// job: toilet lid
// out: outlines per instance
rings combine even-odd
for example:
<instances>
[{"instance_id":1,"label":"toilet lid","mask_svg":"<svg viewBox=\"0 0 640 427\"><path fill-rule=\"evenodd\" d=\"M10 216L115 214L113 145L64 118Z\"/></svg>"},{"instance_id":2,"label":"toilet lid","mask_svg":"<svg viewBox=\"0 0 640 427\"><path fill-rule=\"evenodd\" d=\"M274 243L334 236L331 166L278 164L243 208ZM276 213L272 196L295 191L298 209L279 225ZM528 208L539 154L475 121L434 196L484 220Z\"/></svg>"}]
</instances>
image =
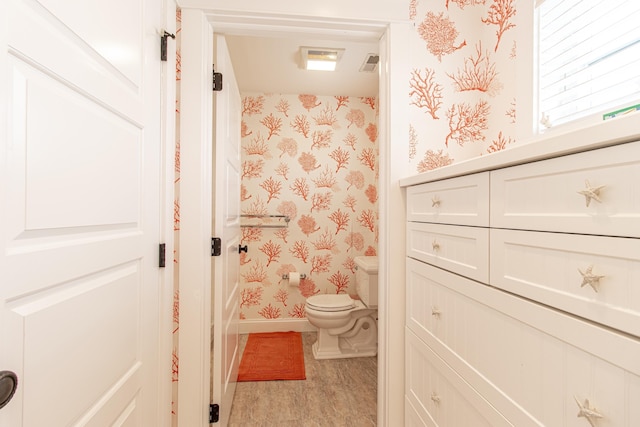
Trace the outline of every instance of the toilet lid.
<instances>
[{"instance_id":1,"label":"toilet lid","mask_svg":"<svg viewBox=\"0 0 640 427\"><path fill-rule=\"evenodd\" d=\"M352 309L355 305L354 301L348 294L322 294L320 295L315 295L308 298L306 302L308 305L321 311L340 311Z\"/></svg>"}]
</instances>

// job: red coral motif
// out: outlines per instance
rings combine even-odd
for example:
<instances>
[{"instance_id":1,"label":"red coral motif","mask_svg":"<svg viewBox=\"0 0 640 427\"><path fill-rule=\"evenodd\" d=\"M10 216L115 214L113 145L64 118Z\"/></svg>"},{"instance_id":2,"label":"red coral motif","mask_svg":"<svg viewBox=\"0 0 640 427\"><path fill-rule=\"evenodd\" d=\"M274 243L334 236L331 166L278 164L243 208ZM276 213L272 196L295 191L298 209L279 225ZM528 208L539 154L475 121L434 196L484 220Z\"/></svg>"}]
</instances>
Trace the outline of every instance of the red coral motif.
<instances>
[{"instance_id":1,"label":"red coral motif","mask_svg":"<svg viewBox=\"0 0 640 427\"><path fill-rule=\"evenodd\" d=\"M449 157L449 154L444 154L442 148L437 152L430 150L427 151L423 160L418 163L417 170L419 173L424 172L448 165L453 163L453 159Z\"/></svg>"},{"instance_id":2,"label":"red coral motif","mask_svg":"<svg viewBox=\"0 0 640 427\"><path fill-rule=\"evenodd\" d=\"M347 96L335 96L333 97L337 100L337 104L336 111L339 110L340 107L345 106L347 105L349 101L349 97Z\"/></svg>"},{"instance_id":3,"label":"red coral motif","mask_svg":"<svg viewBox=\"0 0 640 427\"><path fill-rule=\"evenodd\" d=\"M330 208L332 197L332 193L328 192L326 193L315 193L312 197L312 205L310 211L313 212L314 210L318 211L322 210L326 210Z\"/></svg>"},{"instance_id":4,"label":"red coral motif","mask_svg":"<svg viewBox=\"0 0 640 427\"><path fill-rule=\"evenodd\" d=\"M296 178L293 184L289 187L293 192L295 194L301 196L306 201L310 191L310 190L305 178Z\"/></svg>"},{"instance_id":5,"label":"red coral motif","mask_svg":"<svg viewBox=\"0 0 640 427\"><path fill-rule=\"evenodd\" d=\"M308 236L313 233L319 230L320 228L313 217L308 215L302 215L298 222L298 225L303 233Z\"/></svg>"},{"instance_id":6,"label":"red coral motif","mask_svg":"<svg viewBox=\"0 0 640 427\"><path fill-rule=\"evenodd\" d=\"M336 294L345 293L348 287L349 283L349 276L338 271L329 277L328 281L335 286L336 290Z\"/></svg>"},{"instance_id":7,"label":"red coral motif","mask_svg":"<svg viewBox=\"0 0 640 427\"><path fill-rule=\"evenodd\" d=\"M377 140L378 134L377 126L370 122L365 131L370 141L373 143Z\"/></svg>"},{"instance_id":8,"label":"red coral motif","mask_svg":"<svg viewBox=\"0 0 640 427\"><path fill-rule=\"evenodd\" d=\"M483 56L481 42L478 42L476 49L477 57L467 57L464 62L464 69L458 70L457 74L447 74L454 82L455 89L460 92L475 90L493 95L497 94L503 85L497 79L496 63L490 61L490 56L487 51Z\"/></svg>"},{"instance_id":9,"label":"red coral motif","mask_svg":"<svg viewBox=\"0 0 640 427\"><path fill-rule=\"evenodd\" d=\"M242 276L248 284L249 283L256 282L263 283L267 277L267 273L264 268L264 267L260 262L256 262L249 270L246 274L242 274Z\"/></svg>"},{"instance_id":10,"label":"red coral motif","mask_svg":"<svg viewBox=\"0 0 640 427\"><path fill-rule=\"evenodd\" d=\"M305 304L301 303L296 303L288 313L290 317L295 318L304 318L306 314L305 309Z\"/></svg>"},{"instance_id":11,"label":"red coral motif","mask_svg":"<svg viewBox=\"0 0 640 427\"><path fill-rule=\"evenodd\" d=\"M262 174L264 163L265 162L261 159L255 161L251 160L247 160L243 161L242 166L242 179L249 179L253 178L258 177Z\"/></svg>"},{"instance_id":12,"label":"red coral motif","mask_svg":"<svg viewBox=\"0 0 640 427\"><path fill-rule=\"evenodd\" d=\"M261 95L256 97L249 96L242 98L242 115L249 115L258 114L262 113L264 106L265 97Z\"/></svg>"},{"instance_id":13,"label":"red coral motif","mask_svg":"<svg viewBox=\"0 0 640 427\"><path fill-rule=\"evenodd\" d=\"M289 232L288 228L280 228L274 231L274 235L279 238L280 238L286 243L288 242L287 239Z\"/></svg>"},{"instance_id":14,"label":"red coral motif","mask_svg":"<svg viewBox=\"0 0 640 427\"><path fill-rule=\"evenodd\" d=\"M316 148L320 148L329 147L333 133L331 129L323 131L314 131L312 135L312 141L311 149Z\"/></svg>"},{"instance_id":15,"label":"red coral motif","mask_svg":"<svg viewBox=\"0 0 640 427\"><path fill-rule=\"evenodd\" d=\"M262 299L263 287L256 287L254 288L245 288L241 291L240 300L240 308L254 306L259 305Z\"/></svg>"},{"instance_id":16,"label":"red coral motif","mask_svg":"<svg viewBox=\"0 0 640 427\"><path fill-rule=\"evenodd\" d=\"M328 250L332 252L336 250L337 245L335 240L327 227L324 232L321 234L317 240L313 242L313 245L316 250Z\"/></svg>"},{"instance_id":17,"label":"red coral motif","mask_svg":"<svg viewBox=\"0 0 640 427\"><path fill-rule=\"evenodd\" d=\"M284 138L277 144L277 148L280 149L281 153L279 157L282 157L285 153L292 157L295 157L297 153L297 143L294 139L290 138Z\"/></svg>"},{"instance_id":18,"label":"red coral motif","mask_svg":"<svg viewBox=\"0 0 640 427\"><path fill-rule=\"evenodd\" d=\"M287 117L288 117L288 112L290 108L289 102L285 99L283 98L282 97L276 106L276 111L278 111L282 113Z\"/></svg>"},{"instance_id":19,"label":"red coral motif","mask_svg":"<svg viewBox=\"0 0 640 427\"><path fill-rule=\"evenodd\" d=\"M355 212L355 207L357 203L357 201L355 197L351 195L349 195L344 199L343 204L344 206L350 209L351 209L352 212Z\"/></svg>"},{"instance_id":20,"label":"red coral motif","mask_svg":"<svg viewBox=\"0 0 640 427\"><path fill-rule=\"evenodd\" d=\"M269 304L261 309L258 313L262 316L267 319L275 319L280 317L281 316L281 312L280 308L273 307L270 302Z\"/></svg>"},{"instance_id":21,"label":"red coral motif","mask_svg":"<svg viewBox=\"0 0 640 427\"><path fill-rule=\"evenodd\" d=\"M253 227L241 227L241 243L244 243L261 240L262 236L262 229Z\"/></svg>"},{"instance_id":22,"label":"red coral motif","mask_svg":"<svg viewBox=\"0 0 640 427\"><path fill-rule=\"evenodd\" d=\"M377 201L378 197L377 190L375 186L371 185L369 185L365 191L365 195L366 195L370 203L374 203Z\"/></svg>"},{"instance_id":23,"label":"red coral motif","mask_svg":"<svg viewBox=\"0 0 640 427\"><path fill-rule=\"evenodd\" d=\"M360 171L355 171L351 170L344 179L350 184L347 188L347 190L352 186L354 186L359 189L363 188L364 182L364 176L362 172Z\"/></svg>"},{"instance_id":24,"label":"red coral motif","mask_svg":"<svg viewBox=\"0 0 640 427\"><path fill-rule=\"evenodd\" d=\"M488 25L497 25L499 30L496 30L497 39L494 51L497 51L500 42L504 32L516 26L515 24L508 21L515 16L516 12L514 0L493 0L493 2L489 9L487 18L482 18L481 21Z\"/></svg>"},{"instance_id":25,"label":"red coral motif","mask_svg":"<svg viewBox=\"0 0 640 427\"><path fill-rule=\"evenodd\" d=\"M288 179L287 175L289 171L289 166L285 163L279 163L279 165L275 168L275 172L276 174L282 176L285 180L289 180Z\"/></svg>"},{"instance_id":26,"label":"red coral motif","mask_svg":"<svg viewBox=\"0 0 640 427\"><path fill-rule=\"evenodd\" d=\"M346 127L350 127L353 123L354 124L359 128L363 128L365 120L365 116L363 111L358 109L351 109L347 115L346 114L346 118L350 124Z\"/></svg>"},{"instance_id":27,"label":"red coral motif","mask_svg":"<svg viewBox=\"0 0 640 427\"><path fill-rule=\"evenodd\" d=\"M267 204L273 199L277 198L280 193L282 189L282 183L270 177L259 185L267 192L268 196Z\"/></svg>"},{"instance_id":28,"label":"red coral motif","mask_svg":"<svg viewBox=\"0 0 640 427\"><path fill-rule=\"evenodd\" d=\"M258 249L262 252L267 256L267 262L266 266L268 267L273 261L277 261L279 259L281 252L281 245L277 244L270 240L264 244Z\"/></svg>"},{"instance_id":29,"label":"red coral motif","mask_svg":"<svg viewBox=\"0 0 640 427\"><path fill-rule=\"evenodd\" d=\"M460 45L456 46L454 44L459 34L454 24L448 17L444 17L444 11L437 15L432 12L428 12L424 20L418 27L418 33L423 40L427 43L427 49L441 61L443 55L450 54L466 45L466 41L463 41Z\"/></svg>"},{"instance_id":30,"label":"red coral motif","mask_svg":"<svg viewBox=\"0 0 640 427\"><path fill-rule=\"evenodd\" d=\"M317 169L321 166L317 162L316 158L313 154L309 153L303 152L298 159L298 161L304 171L308 173L313 170Z\"/></svg>"},{"instance_id":31,"label":"red coral motif","mask_svg":"<svg viewBox=\"0 0 640 427\"><path fill-rule=\"evenodd\" d=\"M312 265L310 270L310 274L317 273L325 272L329 271L330 266L332 258L330 254L326 254L324 255L317 255L312 257L311 262Z\"/></svg>"},{"instance_id":32,"label":"red coral motif","mask_svg":"<svg viewBox=\"0 0 640 427\"><path fill-rule=\"evenodd\" d=\"M289 218L290 219L294 219L297 215L297 207L295 203L290 201L284 201L276 208L277 212Z\"/></svg>"},{"instance_id":33,"label":"red coral motif","mask_svg":"<svg viewBox=\"0 0 640 427\"><path fill-rule=\"evenodd\" d=\"M306 94L302 94L298 96L298 98L302 104L303 107L309 111L313 108L317 107L317 106L321 105L321 102L319 102L317 96L313 95Z\"/></svg>"},{"instance_id":34,"label":"red coral motif","mask_svg":"<svg viewBox=\"0 0 640 427\"><path fill-rule=\"evenodd\" d=\"M346 242L349 248L349 249L353 248L357 250L362 250L364 246L364 238L362 234L357 232L351 232L353 233L349 233L345 239L345 244Z\"/></svg>"},{"instance_id":35,"label":"red coral motif","mask_svg":"<svg viewBox=\"0 0 640 427\"><path fill-rule=\"evenodd\" d=\"M290 123L291 127L297 132L302 134L307 139L310 128L310 125L306 116L304 115L296 115L293 122Z\"/></svg>"},{"instance_id":36,"label":"red coral motif","mask_svg":"<svg viewBox=\"0 0 640 427\"><path fill-rule=\"evenodd\" d=\"M299 259L306 263L308 259L309 253L309 249L305 241L299 240L293 243L295 244L288 251L293 254L294 257Z\"/></svg>"},{"instance_id":37,"label":"red coral motif","mask_svg":"<svg viewBox=\"0 0 640 427\"><path fill-rule=\"evenodd\" d=\"M318 178L312 180L316 186L316 188L333 188L337 183L337 179L327 165Z\"/></svg>"},{"instance_id":38,"label":"red coral motif","mask_svg":"<svg viewBox=\"0 0 640 427\"><path fill-rule=\"evenodd\" d=\"M377 254L375 247L369 246L368 247L365 251L364 255L367 256L376 256Z\"/></svg>"},{"instance_id":39,"label":"red coral motif","mask_svg":"<svg viewBox=\"0 0 640 427\"><path fill-rule=\"evenodd\" d=\"M452 105L447 112L447 116L449 120L449 127L450 131L445 140L445 145L447 146L452 139L462 146L467 142L477 141L485 139L483 131L488 129L487 121L490 110L489 104L486 101L482 100L474 106L464 103Z\"/></svg>"},{"instance_id":40,"label":"red coral motif","mask_svg":"<svg viewBox=\"0 0 640 427\"><path fill-rule=\"evenodd\" d=\"M375 110L376 108L376 98L374 97L361 97L360 99L363 104L367 105L372 108L371 109Z\"/></svg>"},{"instance_id":41,"label":"red coral motif","mask_svg":"<svg viewBox=\"0 0 640 427\"><path fill-rule=\"evenodd\" d=\"M375 168L376 160L376 156L375 151L371 148L367 148L362 150L360 155L358 156L358 160L365 166L366 166L373 171Z\"/></svg>"},{"instance_id":42,"label":"red coral motif","mask_svg":"<svg viewBox=\"0 0 640 427\"><path fill-rule=\"evenodd\" d=\"M350 147L355 151L356 150L355 146L357 142L357 138L354 134L350 133L348 133L346 137L343 140L344 144Z\"/></svg>"},{"instance_id":43,"label":"red coral motif","mask_svg":"<svg viewBox=\"0 0 640 427\"><path fill-rule=\"evenodd\" d=\"M332 127L336 124L338 120L335 115L333 111L328 104L320 113L318 116L314 117L314 122L315 120L316 125L321 125L332 126Z\"/></svg>"},{"instance_id":44,"label":"red coral motif","mask_svg":"<svg viewBox=\"0 0 640 427\"><path fill-rule=\"evenodd\" d=\"M360 224L365 227L372 231L374 230L376 221L376 215L374 211L370 209L369 209L362 211L360 216L357 219Z\"/></svg>"},{"instance_id":45,"label":"red coral motif","mask_svg":"<svg viewBox=\"0 0 640 427\"><path fill-rule=\"evenodd\" d=\"M259 134L254 138L253 138L249 144L243 147L243 149L247 155L257 155L262 156L266 158L271 158L268 145L265 142L263 137Z\"/></svg>"},{"instance_id":46,"label":"red coral motif","mask_svg":"<svg viewBox=\"0 0 640 427\"><path fill-rule=\"evenodd\" d=\"M337 173L341 168L346 168L349 162L350 157L350 153L348 151L344 150L340 147L332 151L329 156L331 158L336 162L336 168L335 172Z\"/></svg>"},{"instance_id":47,"label":"red coral motif","mask_svg":"<svg viewBox=\"0 0 640 427\"><path fill-rule=\"evenodd\" d=\"M487 152L490 153L496 152L505 149L507 144L513 143L514 141L511 137L507 138L504 137L502 131L500 131L497 139L492 141L492 144L488 147Z\"/></svg>"},{"instance_id":48,"label":"red coral motif","mask_svg":"<svg viewBox=\"0 0 640 427\"><path fill-rule=\"evenodd\" d=\"M333 212L328 218L336 224L336 230L335 234L342 230L347 230L347 226L349 222L349 214L339 209ZM355 203L355 197L354 199L354 205Z\"/></svg>"},{"instance_id":49,"label":"red coral motif","mask_svg":"<svg viewBox=\"0 0 640 427\"><path fill-rule=\"evenodd\" d=\"M269 115L264 117L260 122L262 124L269 130L269 134L266 140L270 140L273 135L279 135L279 133L282 128L282 121L280 118L276 118L271 112Z\"/></svg>"},{"instance_id":50,"label":"red coral motif","mask_svg":"<svg viewBox=\"0 0 640 427\"><path fill-rule=\"evenodd\" d=\"M289 293L284 289L279 289L273 297L276 301L281 302L286 308L287 304L286 303L289 296Z\"/></svg>"},{"instance_id":51,"label":"red coral motif","mask_svg":"<svg viewBox=\"0 0 640 427\"><path fill-rule=\"evenodd\" d=\"M439 119L437 112L442 103L442 86L435 81L435 71L429 68L425 68L425 74L423 78L420 70L416 69L412 71L410 82L410 90L409 95L411 98L411 104L424 109L430 114L433 119Z\"/></svg>"},{"instance_id":52,"label":"red coral motif","mask_svg":"<svg viewBox=\"0 0 640 427\"><path fill-rule=\"evenodd\" d=\"M318 294L320 291L316 286L315 281L308 276L306 278L301 280L298 288L302 296L305 298Z\"/></svg>"}]
</instances>

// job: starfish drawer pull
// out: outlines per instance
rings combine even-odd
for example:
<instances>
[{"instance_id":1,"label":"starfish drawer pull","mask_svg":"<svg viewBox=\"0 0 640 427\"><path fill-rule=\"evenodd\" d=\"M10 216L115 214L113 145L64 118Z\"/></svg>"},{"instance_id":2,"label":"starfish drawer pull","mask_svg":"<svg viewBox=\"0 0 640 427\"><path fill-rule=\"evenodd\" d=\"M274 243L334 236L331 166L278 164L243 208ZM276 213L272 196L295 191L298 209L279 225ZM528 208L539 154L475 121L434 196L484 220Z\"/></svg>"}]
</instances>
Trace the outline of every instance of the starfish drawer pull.
<instances>
[{"instance_id":1,"label":"starfish drawer pull","mask_svg":"<svg viewBox=\"0 0 640 427\"><path fill-rule=\"evenodd\" d=\"M594 291L598 293L599 280L606 276L600 275L594 275L592 271L594 266L590 265L584 272L578 268L579 273L581 274L583 279L581 286L582 287L587 285L591 286Z\"/></svg>"},{"instance_id":2,"label":"starfish drawer pull","mask_svg":"<svg viewBox=\"0 0 640 427\"><path fill-rule=\"evenodd\" d=\"M439 251L440 247L440 245L435 239L432 243L432 249L435 253L435 251Z\"/></svg>"},{"instance_id":3,"label":"starfish drawer pull","mask_svg":"<svg viewBox=\"0 0 640 427\"><path fill-rule=\"evenodd\" d=\"M430 397L432 401L436 404L439 404L441 399L440 398L437 394L436 392L433 392Z\"/></svg>"},{"instance_id":4,"label":"starfish drawer pull","mask_svg":"<svg viewBox=\"0 0 640 427\"><path fill-rule=\"evenodd\" d=\"M597 202L601 203L600 194L600 190L604 188L605 186L592 187L587 179L585 181L585 189L578 191L578 193L585 196L586 202L586 206L589 207L591 200L595 200Z\"/></svg>"},{"instance_id":5,"label":"starfish drawer pull","mask_svg":"<svg viewBox=\"0 0 640 427\"><path fill-rule=\"evenodd\" d=\"M431 311L433 316L438 317L440 316L441 312L438 308L434 306Z\"/></svg>"},{"instance_id":6,"label":"starfish drawer pull","mask_svg":"<svg viewBox=\"0 0 640 427\"><path fill-rule=\"evenodd\" d=\"M589 400L586 398L582 404L574 395L574 398L579 408L579 413L578 411L577 417L582 417L586 418L589 423L592 427L597 427L595 419L602 418L604 417L594 408L591 408Z\"/></svg>"},{"instance_id":7,"label":"starfish drawer pull","mask_svg":"<svg viewBox=\"0 0 640 427\"><path fill-rule=\"evenodd\" d=\"M440 207L441 201L438 196L433 196L432 199L432 207Z\"/></svg>"}]
</instances>

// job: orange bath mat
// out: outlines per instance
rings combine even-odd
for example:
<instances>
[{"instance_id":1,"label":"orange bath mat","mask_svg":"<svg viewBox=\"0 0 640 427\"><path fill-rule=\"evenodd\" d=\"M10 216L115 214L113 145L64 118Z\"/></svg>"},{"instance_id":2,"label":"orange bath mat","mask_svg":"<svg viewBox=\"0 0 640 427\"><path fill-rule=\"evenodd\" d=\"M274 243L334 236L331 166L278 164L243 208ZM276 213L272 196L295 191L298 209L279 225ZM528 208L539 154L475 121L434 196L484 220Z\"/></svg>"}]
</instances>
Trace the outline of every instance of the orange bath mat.
<instances>
[{"instance_id":1,"label":"orange bath mat","mask_svg":"<svg viewBox=\"0 0 640 427\"><path fill-rule=\"evenodd\" d=\"M257 381L288 380L302 380L306 379L302 341L301 333L297 332L278 332L276 333L253 333L249 335L240 364L238 378L238 382Z\"/></svg>"}]
</instances>

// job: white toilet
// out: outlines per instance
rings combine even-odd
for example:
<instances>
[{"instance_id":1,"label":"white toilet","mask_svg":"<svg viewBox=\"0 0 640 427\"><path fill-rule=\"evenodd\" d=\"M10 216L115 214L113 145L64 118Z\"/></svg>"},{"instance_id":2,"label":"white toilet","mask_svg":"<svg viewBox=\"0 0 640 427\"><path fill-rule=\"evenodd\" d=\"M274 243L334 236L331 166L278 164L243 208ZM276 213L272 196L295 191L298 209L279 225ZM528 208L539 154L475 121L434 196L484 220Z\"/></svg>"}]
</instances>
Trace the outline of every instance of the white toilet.
<instances>
[{"instance_id":1,"label":"white toilet","mask_svg":"<svg viewBox=\"0 0 640 427\"><path fill-rule=\"evenodd\" d=\"M305 308L308 321L318 329L317 340L313 345L313 352L315 359L330 359L373 356L377 355L377 315L378 293L378 260L376 256L361 256L355 258L356 268L356 289L360 300L355 300L346 294L327 294L315 295L307 299Z\"/></svg>"}]
</instances>

